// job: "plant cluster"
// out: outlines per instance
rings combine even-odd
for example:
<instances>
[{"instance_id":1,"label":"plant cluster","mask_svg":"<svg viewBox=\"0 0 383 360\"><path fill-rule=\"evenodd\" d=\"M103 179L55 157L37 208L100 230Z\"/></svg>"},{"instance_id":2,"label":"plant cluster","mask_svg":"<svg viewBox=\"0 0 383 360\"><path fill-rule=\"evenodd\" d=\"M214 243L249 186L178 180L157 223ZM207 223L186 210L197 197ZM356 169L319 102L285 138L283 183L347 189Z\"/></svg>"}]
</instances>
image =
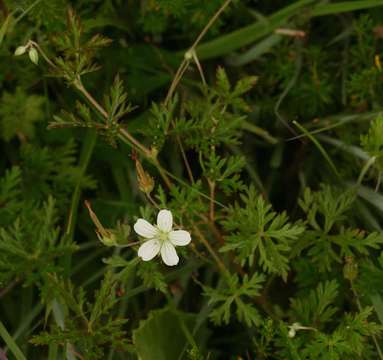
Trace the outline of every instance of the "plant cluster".
<instances>
[{"instance_id":1,"label":"plant cluster","mask_svg":"<svg viewBox=\"0 0 383 360\"><path fill-rule=\"evenodd\" d=\"M141 359L145 360L260 359L383 359L383 248L381 176L383 168L382 70L383 2L379 0L331 2L308 0L277 1L273 2L176 0L122 1L0 0L0 60L3 68L0 77L0 269L0 359Z\"/></svg>"}]
</instances>

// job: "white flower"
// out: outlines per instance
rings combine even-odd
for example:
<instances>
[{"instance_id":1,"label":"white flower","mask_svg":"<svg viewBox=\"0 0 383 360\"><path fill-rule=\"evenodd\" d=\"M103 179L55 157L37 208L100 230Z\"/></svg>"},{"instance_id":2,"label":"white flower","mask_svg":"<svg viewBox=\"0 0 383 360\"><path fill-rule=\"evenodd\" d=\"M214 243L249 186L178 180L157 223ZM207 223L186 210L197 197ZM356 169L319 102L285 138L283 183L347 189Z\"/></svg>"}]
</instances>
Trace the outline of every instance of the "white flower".
<instances>
[{"instance_id":1,"label":"white flower","mask_svg":"<svg viewBox=\"0 0 383 360\"><path fill-rule=\"evenodd\" d=\"M155 257L160 252L162 259L166 265L171 266L178 265L179 259L174 246L184 246L189 244L191 240L190 233L184 230L172 230L173 222L172 212L168 210L162 210L158 213L157 220L157 225L153 226L147 221L143 219L138 219L134 226L135 232L148 240L141 245L138 251L138 256L142 258L145 261L149 261Z\"/></svg>"}]
</instances>

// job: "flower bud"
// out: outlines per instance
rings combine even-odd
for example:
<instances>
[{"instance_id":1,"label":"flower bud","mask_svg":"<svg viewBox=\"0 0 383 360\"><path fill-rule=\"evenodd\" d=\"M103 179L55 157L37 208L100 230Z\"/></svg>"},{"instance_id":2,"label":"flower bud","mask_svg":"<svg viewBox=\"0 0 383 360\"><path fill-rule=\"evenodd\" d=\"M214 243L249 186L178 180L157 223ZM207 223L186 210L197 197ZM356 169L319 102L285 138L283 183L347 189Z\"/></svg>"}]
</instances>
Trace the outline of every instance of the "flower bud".
<instances>
[{"instance_id":1,"label":"flower bud","mask_svg":"<svg viewBox=\"0 0 383 360\"><path fill-rule=\"evenodd\" d=\"M139 187L140 190L146 194L150 194L154 187L154 181L152 177L146 172L145 171L142 166L138 159L136 159L136 168L137 176Z\"/></svg>"},{"instance_id":2,"label":"flower bud","mask_svg":"<svg viewBox=\"0 0 383 360\"><path fill-rule=\"evenodd\" d=\"M117 244L117 238L115 234L112 230L107 229L102 225L97 216L93 211L89 202L85 200L85 205L87 208L92 221L96 227L96 232L97 236L102 243L106 246L110 247L111 246L116 246Z\"/></svg>"},{"instance_id":3,"label":"flower bud","mask_svg":"<svg viewBox=\"0 0 383 360\"><path fill-rule=\"evenodd\" d=\"M17 47L14 53L14 56L18 56L22 55L26 52L27 48L26 46L20 46L18 47Z\"/></svg>"},{"instance_id":4,"label":"flower bud","mask_svg":"<svg viewBox=\"0 0 383 360\"><path fill-rule=\"evenodd\" d=\"M296 334L296 330L292 327L292 329L291 327L288 333L288 337L290 338L294 338Z\"/></svg>"},{"instance_id":5,"label":"flower bud","mask_svg":"<svg viewBox=\"0 0 383 360\"><path fill-rule=\"evenodd\" d=\"M194 50L189 50L185 52L184 57L185 60L190 61L193 57L195 53Z\"/></svg>"},{"instance_id":6,"label":"flower bud","mask_svg":"<svg viewBox=\"0 0 383 360\"><path fill-rule=\"evenodd\" d=\"M344 278L350 281L351 281L355 280L358 274L358 264L354 262L354 261L353 257L349 256L345 258L345 264L343 268L343 272Z\"/></svg>"},{"instance_id":7,"label":"flower bud","mask_svg":"<svg viewBox=\"0 0 383 360\"><path fill-rule=\"evenodd\" d=\"M32 46L29 50L28 54L31 61L36 65L38 65L38 62L39 58L37 50L33 47Z\"/></svg>"},{"instance_id":8,"label":"flower bud","mask_svg":"<svg viewBox=\"0 0 383 360\"><path fill-rule=\"evenodd\" d=\"M96 233L99 239L105 246L110 247L118 245L116 235L111 231L107 229L104 229L102 233L96 230Z\"/></svg>"}]
</instances>

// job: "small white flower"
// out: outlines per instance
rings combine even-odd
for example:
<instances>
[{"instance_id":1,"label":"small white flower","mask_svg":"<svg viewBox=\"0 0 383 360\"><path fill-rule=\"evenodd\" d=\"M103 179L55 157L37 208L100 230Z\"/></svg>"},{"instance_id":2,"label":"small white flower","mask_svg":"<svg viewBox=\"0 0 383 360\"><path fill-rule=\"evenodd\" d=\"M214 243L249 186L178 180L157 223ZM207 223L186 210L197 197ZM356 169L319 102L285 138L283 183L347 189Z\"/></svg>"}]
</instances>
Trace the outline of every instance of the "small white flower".
<instances>
[{"instance_id":1,"label":"small white flower","mask_svg":"<svg viewBox=\"0 0 383 360\"><path fill-rule=\"evenodd\" d=\"M191 240L190 233L184 230L172 230L173 224L173 219L171 211L167 210L162 210L158 213L157 220L157 225L153 226L147 221L143 219L138 219L134 226L135 232L148 240L141 245L138 251L138 256L142 258L145 261L149 261L155 257L160 252L162 259L166 265L171 266L178 265L179 259L174 246L184 246L189 244Z\"/></svg>"}]
</instances>

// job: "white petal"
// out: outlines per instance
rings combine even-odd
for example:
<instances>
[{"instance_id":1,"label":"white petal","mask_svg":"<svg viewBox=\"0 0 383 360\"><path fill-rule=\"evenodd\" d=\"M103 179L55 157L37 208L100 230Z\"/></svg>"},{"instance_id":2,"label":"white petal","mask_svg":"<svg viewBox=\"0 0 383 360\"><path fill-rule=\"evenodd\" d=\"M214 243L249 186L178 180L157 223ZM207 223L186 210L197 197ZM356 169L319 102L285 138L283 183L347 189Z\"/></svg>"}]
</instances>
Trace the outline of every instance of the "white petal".
<instances>
[{"instance_id":1,"label":"white petal","mask_svg":"<svg viewBox=\"0 0 383 360\"><path fill-rule=\"evenodd\" d=\"M173 266L178 264L179 260L179 258L177 254L174 246L168 241L164 241L161 248L161 256L165 264L169 266Z\"/></svg>"},{"instance_id":2,"label":"white petal","mask_svg":"<svg viewBox=\"0 0 383 360\"><path fill-rule=\"evenodd\" d=\"M183 246L188 245L191 241L191 237L190 233L184 230L174 230L176 231L171 231L168 236L169 236L169 239L172 244L178 246Z\"/></svg>"},{"instance_id":3,"label":"white petal","mask_svg":"<svg viewBox=\"0 0 383 360\"><path fill-rule=\"evenodd\" d=\"M157 239L153 239L147 241L141 245L138 251L138 256L142 258L144 261L148 261L154 258L159 252L161 247L160 243Z\"/></svg>"},{"instance_id":4,"label":"white petal","mask_svg":"<svg viewBox=\"0 0 383 360\"><path fill-rule=\"evenodd\" d=\"M173 223L173 219L171 211L167 210L162 210L158 213L157 220L157 225L159 229L165 232L170 232L172 228Z\"/></svg>"},{"instance_id":5,"label":"white petal","mask_svg":"<svg viewBox=\"0 0 383 360\"><path fill-rule=\"evenodd\" d=\"M154 237L158 234L158 230L152 225L147 221L143 219L138 219L136 223L134 225L134 229L137 234L149 239Z\"/></svg>"}]
</instances>

